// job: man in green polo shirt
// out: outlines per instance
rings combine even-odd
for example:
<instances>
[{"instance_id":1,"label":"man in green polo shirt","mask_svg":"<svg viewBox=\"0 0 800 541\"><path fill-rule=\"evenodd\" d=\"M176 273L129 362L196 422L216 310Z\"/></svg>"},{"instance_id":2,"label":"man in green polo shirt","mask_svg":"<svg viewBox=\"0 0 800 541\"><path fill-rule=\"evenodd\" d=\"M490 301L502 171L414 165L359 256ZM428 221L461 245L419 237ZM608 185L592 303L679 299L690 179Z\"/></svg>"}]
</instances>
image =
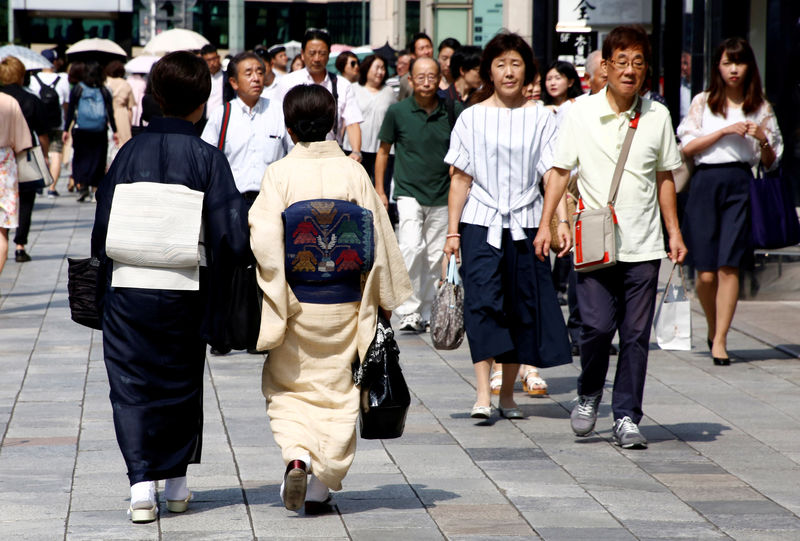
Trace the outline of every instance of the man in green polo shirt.
<instances>
[{"instance_id":1,"label":"man in green polo shirt","mask_svg":"<svg viewBox=\"0 0 800 541\"><path fill-rule=\"evenodd\" d=\"M438 62L429 58L417 58L412 63L408 78L413 88L413 96L389 107L379 133L380 146L376 159L375 178L383 178L391 147L395 145L394 190L399 217L398 242L412 282L414 294L396 310L401 317L400 330L423 332L429 319L437 278L440 273L440 267L447 226L447 202L450 183L449 167L443 160L449 148L450 135L455 119L464 107L459 103L447 103L436 95L441 74ZM388 198L382 183L376 183L376 191L388 209Z\"/></svg>"}]
</instances>

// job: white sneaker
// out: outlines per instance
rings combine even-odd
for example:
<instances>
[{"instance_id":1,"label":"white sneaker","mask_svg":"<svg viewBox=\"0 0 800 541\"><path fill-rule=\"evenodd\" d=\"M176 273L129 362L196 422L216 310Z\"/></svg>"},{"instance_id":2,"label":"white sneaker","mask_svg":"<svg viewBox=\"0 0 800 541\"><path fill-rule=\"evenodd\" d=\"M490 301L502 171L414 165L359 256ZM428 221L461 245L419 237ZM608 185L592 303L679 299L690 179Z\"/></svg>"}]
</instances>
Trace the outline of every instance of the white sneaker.
<instances>
[{"instance_id":1,"label":"white sneaker","mask_svg":"<svg viewBox=\"0 0 800 541\"><path fill-rule=\"evenodd\" d=\"M400 321L399 330L403 331L407 331L420 333L425 331L425 323L422 319L420 313L412 313L406 315L402 317Z\"/></svg>"}]
</instances>

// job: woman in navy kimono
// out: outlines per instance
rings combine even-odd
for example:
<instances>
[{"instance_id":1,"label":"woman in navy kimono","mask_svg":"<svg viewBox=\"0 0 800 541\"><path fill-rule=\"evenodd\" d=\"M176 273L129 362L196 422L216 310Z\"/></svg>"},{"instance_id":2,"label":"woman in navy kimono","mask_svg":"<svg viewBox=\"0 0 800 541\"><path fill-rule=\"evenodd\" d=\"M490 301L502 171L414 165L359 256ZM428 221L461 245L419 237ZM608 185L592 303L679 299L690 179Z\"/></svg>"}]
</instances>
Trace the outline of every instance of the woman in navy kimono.
<instances>
[{"instance_id":1,"label":"woman in navy kimono","mask_svg":"<svg viewBox=\"0 0 800 541\"><path fill-rule=\"evenodd\" d=\"M153 119L146 132L133 139L119 152L97 193L97 208L92 240L92 255L100 258L105 279L100 285L103 305L103 342L117 440L127 465L131 488L130 518L134 522L147 522L157 519L156 480L165 479L165 495L168 511L185 512L191 495L186 485L187 465L200 461L202 434L202 384L206 345L221 324L213 285L229 283L233 266L246 260L250 250L246 207L236 187L225 155L196 136L192 124L201 118L210 90L210 76L204 61L185 51L166 55L152 68L151 81L154 95L164 112L164 117ZM199 267L199 285L193 290L112 287L112 268L122 263L110 260L106 252L112 203L117 186L147 181L152 188L164 188L164 184L185 186L194 193L202 192L202 243L205 247L206 265Z\"/></svg>"}]
</instances>

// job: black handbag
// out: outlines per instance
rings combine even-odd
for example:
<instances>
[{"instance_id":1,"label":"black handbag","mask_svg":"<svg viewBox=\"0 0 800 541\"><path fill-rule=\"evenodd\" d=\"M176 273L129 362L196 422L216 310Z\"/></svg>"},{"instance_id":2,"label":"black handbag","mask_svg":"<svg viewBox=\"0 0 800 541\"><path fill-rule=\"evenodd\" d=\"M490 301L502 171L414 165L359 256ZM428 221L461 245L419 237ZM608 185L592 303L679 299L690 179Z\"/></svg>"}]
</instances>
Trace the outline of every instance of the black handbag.
<instances>
[{"instance_id":1,"label":"black handbag","mask_svg":"<svg viewBox=\"0 0 800 541\"><path fill-rule=\"evenodd\" d=\"M68 258L68 298L71 314L71 319L77 323L93 329L102 330L102 313L98 306L97 295L100 262L98 258L93 257L89 258L79 259Z\"/></svg>"},{"instance_id":2,"label":"black handbag","mask_svg":"<svg viewBox=\"0 0 800 541\"><path fill-rule=\"evenodd\" d=\"M353 375L355 384L360 387L360 434L363 439L392 439L402 437L407 413L410 403L410 394L399 363L399 349L394 338L394 332L388 320L381 313L378 317L375 337L367 350L366 357L363 363L357 359L353 364Z\"/></svg>"},{"instance_id":3,"label":"black handbag","mask_svg":"<svg viewBox=\"0 0 800 541\"><path fill-rule=\"evenodd\" d=\"M233 350L255 350L260 329L261 315L261 291L257 283L257 269L255 263L245 266L236 266L233 270L229 288L228 303L226 310L227 316L222 339L211 341L211 346L222 352Z\"/></svg>"}]
</instances>

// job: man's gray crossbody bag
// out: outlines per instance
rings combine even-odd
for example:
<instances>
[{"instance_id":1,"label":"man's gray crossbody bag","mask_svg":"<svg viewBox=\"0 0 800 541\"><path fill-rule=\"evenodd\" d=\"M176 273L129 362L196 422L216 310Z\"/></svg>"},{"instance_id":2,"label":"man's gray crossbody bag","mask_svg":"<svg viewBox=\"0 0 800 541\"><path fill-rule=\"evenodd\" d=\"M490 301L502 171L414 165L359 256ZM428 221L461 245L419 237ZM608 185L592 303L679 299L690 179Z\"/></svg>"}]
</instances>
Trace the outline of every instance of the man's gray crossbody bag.
<instances>
[{"instance_id":1,"label":"man's gray crossbody bag","mask_svg":"<svg viewBox=\"0 0 800 541\"><path fill-rule=\"evenodd\" d=\"M588 272L616 265L617 259L616 232L617 222L614 206L625 164L641 114L642 99L638 97L638 101L621 149L612 180L607 206L599 209L585 209L582 198L580 199L574 223L573 237L575 242L574 263L577 272Z\"/></svg>"}]
</instances>

